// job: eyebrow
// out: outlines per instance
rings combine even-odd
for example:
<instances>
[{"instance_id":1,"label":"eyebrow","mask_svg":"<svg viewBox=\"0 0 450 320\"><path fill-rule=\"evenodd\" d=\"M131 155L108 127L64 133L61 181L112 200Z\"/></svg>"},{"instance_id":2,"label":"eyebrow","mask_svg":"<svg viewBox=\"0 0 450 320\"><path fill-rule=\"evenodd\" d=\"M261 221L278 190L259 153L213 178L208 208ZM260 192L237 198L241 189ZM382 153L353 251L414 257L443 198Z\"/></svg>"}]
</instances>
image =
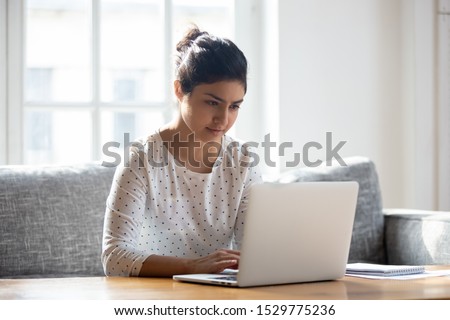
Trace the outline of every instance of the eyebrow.
<instances>
[{"instance_id":1,"label":"eyebrow","mask_svg":"<svg viewBox=\"0 0 450 320\"><path fill-rule=\"evenodd\" d=\"M211 93L205 93L205 95L211 96L213 98L221 102L225 102L225 100ZM241 99L240 100L232 102L233 104L240 103L241 103L245 100Z\"/></svg>"}]
</instances>

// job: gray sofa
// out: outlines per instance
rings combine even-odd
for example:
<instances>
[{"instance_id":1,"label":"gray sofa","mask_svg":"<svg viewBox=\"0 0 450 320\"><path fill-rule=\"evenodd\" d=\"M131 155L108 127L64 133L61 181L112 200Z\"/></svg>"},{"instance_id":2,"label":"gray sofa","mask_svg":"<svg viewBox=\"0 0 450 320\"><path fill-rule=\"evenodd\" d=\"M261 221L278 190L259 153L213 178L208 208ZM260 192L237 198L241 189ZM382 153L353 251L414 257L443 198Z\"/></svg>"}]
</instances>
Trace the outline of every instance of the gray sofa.
<instances>
[{"instance_id":1,"label":"gray sofa","mask_svg":"<svg viewBox=\"0 0 450 320\"><path fill-rule=\"evenodd\" d=\"M114 174L114 168L107 168L97 164L84 164L69 166L0 166L0 278L66 277L73 276L99 276L104 275L100 259L103 222L106 200Z\"/></svg>"},{"instance_id":2,"label":"gray sofa","mask_svg":"<svg viewBox=\"0 0 450 320\"><path fill-rule=\"evenodd\" d=\"M0 166L0 278L60 277L79 276L104 276L100 259L103 218L106 200L114 174L114 169L92 163L72 166ZM350 262L363 261L378 263L405 264L450 264L450 213L444 213L402 210L383 211L378 179L374 164L366 158L346 158L347 167L302 168L290 171L282 175L277 182L340 180L355 180L359 182L360 188L349 259Z\"/></svg>"},{"instance_id":3,"label":"gray sofa","mask_svg":"<svg viewBox=\"0 0 450 320\"><path fill-rule=\"evenodd\" d=\"M354 180L359 182L359 192L349 257L349 262L365 262L408 265L439 265L450 264L450 212L443 212L405 209L384 209L382 205L382 197L375 165L371 160L363 157L353 157L344 159L347 166L338 166L294 169L284 174L279 178L278 182L322 181L343 181Z\"/></svg>"}]
</instances>

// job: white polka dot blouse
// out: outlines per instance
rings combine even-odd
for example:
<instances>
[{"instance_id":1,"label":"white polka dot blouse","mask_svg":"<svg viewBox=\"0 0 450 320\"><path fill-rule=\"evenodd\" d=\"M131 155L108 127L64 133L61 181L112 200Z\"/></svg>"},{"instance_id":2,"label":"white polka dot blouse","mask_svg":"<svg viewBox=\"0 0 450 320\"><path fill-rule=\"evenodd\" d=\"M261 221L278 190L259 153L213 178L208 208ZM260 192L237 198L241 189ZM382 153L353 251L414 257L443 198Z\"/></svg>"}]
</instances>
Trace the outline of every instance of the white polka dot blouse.
<instances>
[{"instance_id":1,"label":"white polka dot blouse","mask_svg":"<svg viewBox=\"0 0 450 320\"><path fill-rule=\"evenodd\" d=\"M138 141L130 150L129 160L117 168L106 206L103 236L102 261L105 273L109 276L138 276L143 263L149 255L160 255L193 258L205 256L219 249L226 248L239 249L242 237L244 218L248 200L250 186L263 181L258 167L253 165L252 160L241 144L227 136L223 139L222 150L214 165L211 173L198 173L191 171L180 165L166 149L159 134L155 133L144 140Z\"/></svg>"}]
</instances>

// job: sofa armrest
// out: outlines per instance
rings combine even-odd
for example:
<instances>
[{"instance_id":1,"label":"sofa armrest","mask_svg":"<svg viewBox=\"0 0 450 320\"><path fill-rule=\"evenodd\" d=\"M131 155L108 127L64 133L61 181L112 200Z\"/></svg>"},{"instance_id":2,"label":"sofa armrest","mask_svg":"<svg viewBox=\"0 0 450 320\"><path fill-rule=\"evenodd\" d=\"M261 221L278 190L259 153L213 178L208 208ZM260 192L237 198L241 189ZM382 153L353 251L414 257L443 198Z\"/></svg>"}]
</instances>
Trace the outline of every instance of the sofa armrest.
<instances>
[{"instance_id":1,"label":"sofa armrest","mask_svg":"<svg viewBox=\"0 0 450 320\"><path fill-rule=\"evenodd\" d=\"M383 212L385 219L385 243L387 259L387 263L391 264L410 265L438 265L450 264L450 212L428 211L422 210L400 209L384 209Z\"/></svg>"}]
</instances>

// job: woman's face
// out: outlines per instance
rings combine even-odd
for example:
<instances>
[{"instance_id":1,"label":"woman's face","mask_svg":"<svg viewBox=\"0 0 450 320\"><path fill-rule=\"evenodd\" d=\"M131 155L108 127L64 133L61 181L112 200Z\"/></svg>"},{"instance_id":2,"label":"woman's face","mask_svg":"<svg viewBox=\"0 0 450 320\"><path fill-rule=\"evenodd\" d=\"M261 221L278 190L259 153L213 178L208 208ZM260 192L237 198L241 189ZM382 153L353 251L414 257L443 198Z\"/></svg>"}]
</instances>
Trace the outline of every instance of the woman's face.
<instances>
[{"instance_id":1,"label":"woman's face","mask_svg":"<svg viewBox=\"0 0 450 320\"><path fill-rule=\"evenodd\" d=\"M215 141L220 142L222 137L233 125L237 117L239 109L244 97L245 93L243 85L238 81L221 81L209 84L200 84L195 87L190 95L185 95L182 91L179 81L175 81L175 92L180 104L180 115L186 125L191 131L186 134L195 133L195 139L205 142Z\"/></svg>"}]
</instances>

